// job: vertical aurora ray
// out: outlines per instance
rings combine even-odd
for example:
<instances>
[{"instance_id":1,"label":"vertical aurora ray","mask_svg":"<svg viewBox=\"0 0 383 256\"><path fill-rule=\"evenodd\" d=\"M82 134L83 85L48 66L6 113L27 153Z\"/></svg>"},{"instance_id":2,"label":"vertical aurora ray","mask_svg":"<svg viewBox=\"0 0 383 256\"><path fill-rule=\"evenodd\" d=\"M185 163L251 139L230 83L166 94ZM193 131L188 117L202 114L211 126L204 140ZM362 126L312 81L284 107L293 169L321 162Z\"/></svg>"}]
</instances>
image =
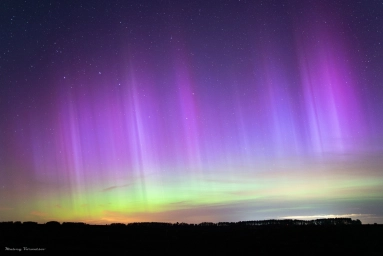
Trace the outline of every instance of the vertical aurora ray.
<instances>
[{"instance_id":1,"label":"vertical aurora ray","mask_svg":"<svg viewBox=\"0 0 383 256\"><path fill-rule=\"evenodd\" d=\"M354 89L354 75L347 62L351 58L347 56L344 48L347 44L335 36L335 32L317 26L307 27L302 31L309 31L310 35L298 36L298 53L301 81L305 103L307 127L311 138L310 147L319 153L328 151L341 152L347 151L353 143L352 141L363 135L365 122L360 114L363 110Z\"/></svg>"}]
</instances>

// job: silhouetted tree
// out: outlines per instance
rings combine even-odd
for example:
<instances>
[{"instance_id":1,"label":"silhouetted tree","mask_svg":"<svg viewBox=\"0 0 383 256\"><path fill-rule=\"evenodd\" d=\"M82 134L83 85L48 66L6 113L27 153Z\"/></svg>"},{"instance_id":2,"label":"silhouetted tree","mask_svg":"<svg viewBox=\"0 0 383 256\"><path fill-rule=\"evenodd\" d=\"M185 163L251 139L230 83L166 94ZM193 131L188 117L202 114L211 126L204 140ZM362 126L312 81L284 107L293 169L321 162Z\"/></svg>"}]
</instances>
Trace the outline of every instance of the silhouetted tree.
<instances>
[{"instance_id":1,"label":"silhouetted tree","mask_svg":"<svg viewBox=\"0 0 383 256\"><path fill-rule=\"evenodd\" d=\"M57 221L50 221L44 224L47 226L54 227L62 225Z\"/></svg>"}]
</instances>

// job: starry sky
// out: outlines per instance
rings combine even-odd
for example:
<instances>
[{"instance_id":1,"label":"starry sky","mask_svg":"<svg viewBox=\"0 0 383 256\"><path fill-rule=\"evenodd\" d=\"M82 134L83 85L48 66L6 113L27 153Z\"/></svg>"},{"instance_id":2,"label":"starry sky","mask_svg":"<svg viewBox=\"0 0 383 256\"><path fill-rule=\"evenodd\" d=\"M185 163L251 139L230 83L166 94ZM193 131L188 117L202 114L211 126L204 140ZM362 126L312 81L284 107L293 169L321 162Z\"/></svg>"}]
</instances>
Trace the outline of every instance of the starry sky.
<instances>
[{"instance_id":1,"label":"starry sky","mask_svg":"<svg viewBox=\"0 0 383 256\"><path fill-rule=\"evenodd\" d=\"M3 0L0 7L0 221L76 221L99 224L153 221L191 223L286 218L352 217L366 223L383 223L383 2L376 0L357 1L353 0L269 0L115 1L70 1L25 1Z\"/></svg>"}]
</instances>

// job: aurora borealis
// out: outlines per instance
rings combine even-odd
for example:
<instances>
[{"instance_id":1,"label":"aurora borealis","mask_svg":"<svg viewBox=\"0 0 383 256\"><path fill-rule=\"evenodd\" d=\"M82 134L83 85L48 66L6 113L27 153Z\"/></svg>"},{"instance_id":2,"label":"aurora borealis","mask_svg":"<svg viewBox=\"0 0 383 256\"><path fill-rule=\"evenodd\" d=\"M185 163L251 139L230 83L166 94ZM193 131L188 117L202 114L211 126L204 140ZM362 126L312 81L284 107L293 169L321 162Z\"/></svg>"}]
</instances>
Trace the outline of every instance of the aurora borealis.
<instances>
[{"instance_id":1,"label":"aurora borealis","mask_svg":"<svg viewBox=\"0 0 383 256\"><path fill-rule=\"evenodd\" d=\"M90 223L153 221L198 223L205 221L234 221L290 217L347 216L359 219L364 223L383 223L383 6L382 1L230 1L35 1L31 2L1 1L0 70L0 221L80 221Z\"/></svg>"}]
</instances>

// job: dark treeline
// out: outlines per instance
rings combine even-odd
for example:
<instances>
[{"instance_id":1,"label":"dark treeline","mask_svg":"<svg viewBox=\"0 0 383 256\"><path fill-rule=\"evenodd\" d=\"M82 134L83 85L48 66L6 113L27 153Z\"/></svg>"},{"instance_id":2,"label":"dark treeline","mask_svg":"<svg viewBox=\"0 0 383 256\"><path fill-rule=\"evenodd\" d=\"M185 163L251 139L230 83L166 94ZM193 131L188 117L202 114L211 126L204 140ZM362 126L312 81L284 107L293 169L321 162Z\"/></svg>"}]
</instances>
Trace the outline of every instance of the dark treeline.
<instances>
[{"instance_id":1,"label":"dark treeline","mask_svg":"<svg viewBox=\"0 0 383 256\"><path fill-rule=\"evenodd\" d=\"M91 225L83 223L50 221L44 224L39 224L35 222L0 222L0 256L5 251L39 250L39 254L55 255L61 253L73 253L116 255L156 255L160 254L173 255L222 255L270 255L279 254L306 255L383 255L383 245L380 240L383 235L383 225L362 225L360 221L347 218L338 218L334 219L320 219L308 221L298 220L273 220L226 222L213 223L205 222L198 224L150 222L125 224L121 223L115 223L108 225Z\"/></svg>"}]
</instances>

